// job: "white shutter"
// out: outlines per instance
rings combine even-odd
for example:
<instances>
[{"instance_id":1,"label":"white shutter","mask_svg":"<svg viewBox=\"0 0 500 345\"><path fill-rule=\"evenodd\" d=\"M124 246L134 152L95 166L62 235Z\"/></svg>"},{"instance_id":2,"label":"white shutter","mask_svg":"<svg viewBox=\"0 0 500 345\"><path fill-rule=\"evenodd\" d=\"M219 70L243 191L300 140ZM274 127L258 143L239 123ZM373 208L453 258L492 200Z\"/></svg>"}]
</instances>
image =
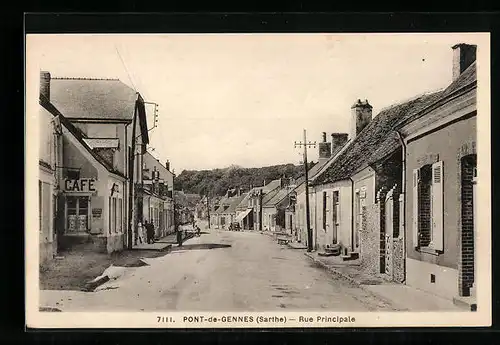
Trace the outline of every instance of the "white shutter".
<instances>
[{"instance_id":1,"label":"white shutter","mask_svg":"<svg viewBox=\"0 0 500 345\"><path fill-rule=\"evenodd\" d=\"M444 162L440 161L432 165L432 234L432 247L436 250L443 251L443 242L444 240L443 227L443 163Z\"/></svg>"},{"instance_id":2,"label":"white shutter","mask_svg":"<svg viewBox=\"0 0 500 345\"><path fill-rule=\"evenodd\" d=\"M418 191L419 173L419 169L415 169L414 168L413 173L412 188L413 186L412 200L413 210L412 215L413 225L412 229L413 241L413 247L418 247L419 243L418 238L419 233L418 224ZM384 201L379 201L382 202Z\"/></svg>"}]
</instances>

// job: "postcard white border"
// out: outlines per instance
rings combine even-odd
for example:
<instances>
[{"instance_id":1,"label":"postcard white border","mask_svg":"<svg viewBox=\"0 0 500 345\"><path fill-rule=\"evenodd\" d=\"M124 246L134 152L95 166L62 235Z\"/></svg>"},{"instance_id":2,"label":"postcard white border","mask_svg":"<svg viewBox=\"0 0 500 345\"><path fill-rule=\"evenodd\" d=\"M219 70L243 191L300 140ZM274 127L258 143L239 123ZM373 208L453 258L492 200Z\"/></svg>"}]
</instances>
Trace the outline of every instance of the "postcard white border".
<instances>
[{"instance_id":1,"label":"postcard white border","mask_svg":"<svg viewBox=\"0 0 500 345\"><path fill-rule=\"evenodd\" d=\"M39 312L39 287L38 270L39 254L38 231L38 199L37 195L38 153L38 121L39 65L35 58L30 56L29 46L31 34L26 36L26 107L25 128L26 132L25 191L25 216L26 326L32 328L235 328L298 327L302 328L313 327L414 327L481 326L491 326L491 207L490 96L490 33L437 33L437 35L451 34L464 36L471 35L481 40L477 52L478 98L477 134L478 170L480 178L477 187L478 196L482 203L478 210L478 227L482 235L477 237L478 277L478 287L477 294L478 310L474 312L347 312L313 312L309 311L297 312L168 312L90 312ZM315 321L318 316L354 318L355 322L298 322L298 317L313 317ZM209 322L210 317L221 320L223 316L252 316L254 322ZM287 322L257 322L258 316L267 317L286 317ZM205 322L185 322L182 318L191 316L204 316ZM350 34L331 33L335 35L416 35L413 33L383 34ZM158 322L158 317L171 317L174 322ZM420 35L432 35L432 33L416 33Z\"/></svg>"}]
</instances>

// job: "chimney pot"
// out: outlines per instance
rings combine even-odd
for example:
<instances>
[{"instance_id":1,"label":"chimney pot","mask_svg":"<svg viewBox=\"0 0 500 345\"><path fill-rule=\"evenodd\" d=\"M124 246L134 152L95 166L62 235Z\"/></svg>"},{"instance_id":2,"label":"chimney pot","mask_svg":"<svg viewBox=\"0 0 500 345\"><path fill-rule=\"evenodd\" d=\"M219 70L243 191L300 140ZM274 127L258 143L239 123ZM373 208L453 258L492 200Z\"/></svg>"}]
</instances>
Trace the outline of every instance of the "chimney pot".
<instances>
[{"instance_id":1,"label":"chimney pot","mask_svg":"<svg viewBox=\"0 0 500 345\"><path fill-rule=\"evenodd\" d=\"M453 81L457 79L476 59L476 55L477 45L471 45L463 43L459 43L452 47L453 51L453 67L452 73Z\"/></svg>"},{"instance_id":2,"label":"chimney pot","mask_svg":"<svg viewBox=\"0 0 500 345\"><path fill-rule=\"evenodd\" d=\"M333 133L331 134L332 140L332 147L331 149L332 155L335 155L342 146L347 142L348 138L348 133Z\"/></svg>"},{"instance_id":3,"label":"chimney pot","mask_svg":"<svg viewBox=\"0 0 500 345\"><path fill-rule=\"evenodd\" d=\"M372 118L372 108L367 99L365 102L361 102L359 98L357 102L351 108L351 119L350 138L353 139L369 124Z\"/></svg>"},{"instance_id":4,"label":"chimney pot","mask_svg":"<svg viewBox=\"0 0 500 345\"><path fill-rule=\"evenodd\" d=\"M319 154L318 158L320 162L329 159L331 155L331 143L326 141L326 132L322 132L322 141L318 145Z\"/></svg>"},{"instance_id":5,"label":"chimney pot","mask_svg":"<svg viewBox=\"0 0 500 345\"><path fill-rule=\"evenodd\" d=\"M51 75L49 72L45 71L41 71L40 74L40 93L50 101L50 85Z\"/></svg>"}]
</instances>

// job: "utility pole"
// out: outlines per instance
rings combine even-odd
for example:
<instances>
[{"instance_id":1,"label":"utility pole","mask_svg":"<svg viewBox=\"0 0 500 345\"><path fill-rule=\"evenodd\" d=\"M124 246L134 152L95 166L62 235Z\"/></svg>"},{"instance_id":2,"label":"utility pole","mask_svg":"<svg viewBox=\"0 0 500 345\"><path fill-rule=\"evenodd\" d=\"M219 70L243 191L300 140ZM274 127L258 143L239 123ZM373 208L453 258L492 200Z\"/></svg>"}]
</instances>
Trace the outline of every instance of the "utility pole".
<instances>
[{"instance_id":1,"label":"utility pole","mask_svg":"<svg viewBox=\"0 0 500 345\"><path fill-rule=\"evenodd\" d=\"M308 237L308 246L307 251L310 252L313 250L312 244L313 238L312 230L310 226L309 198L309 186L308 169L307 148L312 146L316 148L316 142L310 142L312 141L307 142L306 135L306 131L304 128L303 135L303 142L294 142L294 148L300 147L304 147L304 161L305 177L306 211L306 225Z\"/></svg>"},{"instance_id":2,"label":"utility pole","mask_svg":"<svg viewBox=\"0 0 500 345\"><path fill-rule=\"evenodd\" d=\"M133 218L135 205L134 198L134 173L136 149L136 124L138 113L138 103L140 99L139 94L135 103L134 112L132 134L132 138L130 159L129 164L130 164L129 169L129 205L128 216L129 224L127 234L127 247L130 251L133 245L134 237L133 235L135 222Z\"/></svg>"},{"instance_id":3,"label":"utility pole","mask_svg":"<svg viewBox=\"0 0 500 345\"><path fill-rule=\"evenodd\" d=\"M206 196L207 202L207 211L208 225L209 230L211 226L210 221L210 208L209 197L208 192Z\"/></svg>"}]
</instances>

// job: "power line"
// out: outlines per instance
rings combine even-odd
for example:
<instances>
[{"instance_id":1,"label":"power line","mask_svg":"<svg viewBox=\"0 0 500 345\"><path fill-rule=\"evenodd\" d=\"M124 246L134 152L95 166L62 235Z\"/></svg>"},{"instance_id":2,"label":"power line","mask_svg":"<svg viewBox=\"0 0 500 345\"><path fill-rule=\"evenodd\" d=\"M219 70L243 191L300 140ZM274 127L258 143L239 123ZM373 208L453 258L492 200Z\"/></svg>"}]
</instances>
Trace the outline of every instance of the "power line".
<instances>
[{"instance_id":1,"label":"power line","mask_svg":"<svg viewBox=\"0 0 500 345\"><path fill-rule=\"evenodd\" d=\"M123 59L115 43L115 48L119 57L126 72L128 76L129 80L131 83L135 91L137 92L137 89L131 76Z\"/></svg>"}]
</instances>

